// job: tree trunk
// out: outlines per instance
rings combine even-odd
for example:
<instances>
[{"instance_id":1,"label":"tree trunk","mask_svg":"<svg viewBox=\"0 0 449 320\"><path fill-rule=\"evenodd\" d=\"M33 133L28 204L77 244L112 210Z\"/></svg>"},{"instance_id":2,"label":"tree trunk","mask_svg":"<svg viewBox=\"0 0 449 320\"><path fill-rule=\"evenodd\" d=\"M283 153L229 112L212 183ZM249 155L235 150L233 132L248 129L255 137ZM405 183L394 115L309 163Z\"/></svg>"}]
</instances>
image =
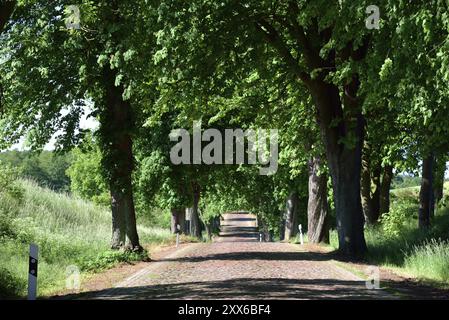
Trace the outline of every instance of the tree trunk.
<instances>
[{"instance_id":1,"label":"tree trunk","mask_svg":"<svg viewBox=\"0 0 449 320\"><path fill-rule=\"evenodd\" d=\"M446 167L446 160L445 156L441 156L436 159L436 161L434 171L434 177L433 190L435 205L437 207L439 202L442 200L443 196L444 183Z\"/></svg>"},{"instance_id":2,"label":"tree trunk","mask_svg":"<svg viewBox=\"0 0 449 320\"><path fill-rule=\"evenodd\" d=\"M361 181L361 198L363 211L366 223L370 225L377 223L380 215L380 182L381 168L379 164L374 166L374 169L370 159L371 153L370 146L365 142L363 150L362 158ZM374 191L371 189L374 183Z\"/></svg>"},{"instance_id":3,"label":"tree trunk","mask_svg":"<svg viewBox=\"0 0 449 320\"><path fill-rule=\"evenodd\" d=\"M433 186L432 188L433 180L433 169L434 157L432 153L423 160L422 167L422 178L420 191L419 198L420 202L419 207L419 228L424 229L429 227L430 225L431 210L434 205L432 204L433 200Z\"/></svg>"},{"instance_id":4,"label":"tree trunk","mask_svg":"<svg viewBox=\"0 0 449 320\"><path fill-rule=\"evenodd\" d=\"M211 218L205 223L205 227L207 234L208 238L211 239L213 234L215 234L219 233L220 229L220 220L221 220L220 216L215 217Z\"/></svg>"},{"instance_id":5,"label":"tree trunk","mask_svg":"<svg viewBox=\"0 0 449 320\"><path fill-rule=\"evenodd\" d=\"M220 231L220 229L221 217L219 216L213 218L211 226L211 230L214 235L214 233L218 234Z\"/></svg>"},{"instance_id":6,"label":"tree trunk","mask_svg":"<svg viewBox=\"0 0 449 320\"><path fill-rule=\"evenodd\" d=\"M364 136L362 109L358 96L360 84L357 73L351 74L352 78L347 80L341 87L328 82L329 69L333 69L342 61L362 61L366 56L370 43L370 37L365 37L359 45L352 41L348 42L345 47L338 50L326 60L319 56L320 51L313 42L317 39L328 41L317 29L308 32L300 28L293 27L293 32L297 35L296 39L300 45L300 51L306 65L306 69L313 70L314 76L307 72L294 56L273 25L262 18L257 20L256 25L268 44L275 49L292 74L303 84L307 87L313 99L317 112L316 117L320 126L326 150L327 161L333 184L340 252L351 257L361 257L367 250L364 234L364 219L360 196L361 152ZM289 9L295 17L301 13L296 1L289 1Z\"/></svg>"},{"instance_id":7,"label":"tree trunk","mask_svg":"<svg viewBox=\"0 0 449 320\"><path fill-rule=\"evenodd\" d=\"M265 242L272 242L273 240L273 231L269 229L268 225L263 222L264 221L259 221L259 233L262 233L262 240Z\"/></svg>"},{"instance_id":8,"label":"tree trunk","mask_svg":"<svg viewBox=\"0 0 449 320\"><path fill-rule=\"evenodd\" d=\"M201 194L201 190L198 184L194 182L193 187L193 205L191 214L190 227L190 231L191 235L195 237L200 239L202 234L201 232L201 228L199 216L199 202Z\"/></svg>"},{"instance_id":9,"label":"tree trunk","mask_svg":"<svg viewBox=\"0 0 449 320\"><path fill-rule=\"evenodd\" d=\"M371 200L372 214L373 212L372 220L372 224L377 223L380 216L380 199L381 181L381 177L382 169L380 163L376 165L375 165L372 171L372 182L374 186L374 192L372 192Z\"/></svg>"},{"instance_id":10,"label":"tree trunk","mask_svg":"<svg viewBox=\"0 0 449 320\"><path fill-rule=\"evenodd\" d=\"M185 208L172 208L171 211L171 232L173 233L177 233L178 231L178 227L177 229L178 224L180 226L179 231L180 233L185 232Z\"/></svg>"},{"instance_id":11,"label":"tree trunk","mask_svg":"<svg viewBox=\"0 0 449 320\"><path fill-rule=\"evenodd\" d=\"M370 164L369 147L366 142L363 149L362 159L361 182L361 199L364 216L365 220L368 224L372 224L374 220L374 214L372 205L371 192L371 179Z\"/></svg>"},{"instance_id":12,"label":"tree trunk","mask_svg":"<svg viewBox=\"0 0 449 320\"><path fill-rule=\"evenodd\" d=\"M381 184L380 197L380 204L379 215L381 215L390 211L390 191L393 174L393 167L389 165L386 165L383 169L382 180Z\"/></svg>"},{"instance_id":13,"label":"tree trunk","mask_svg":"<svg viewBox=\"0 0 449 320\"><path fill-rule=\"evenodd\" d=\"M120 207L123 206L124 202L122 198L123 196L122 192L116 190L112 184L110 187L111 193L111 199L112 221L112 232L111 249L119 249L124 247L126 242L126 219L123 213L125 209Z\"/></svg>"},{"instance_id":14,"label":"tree trunk","mask_svg":"<svg viewBox=\"0 0 449 320\"><path fill-rule=\"evenodd\" d=\"M286 207L286 214L284 232L284 240L288 241L292 238L297 234L298 222L298 212L299 198L296 192L292 192L287 200Z\"/></svg>"},{"instance_id":15,"label":"tree trunk","mask_svg":"<svg viewBox=\"0 0 449 320\"><path fill-rule=\"evenodd\" d=\"M118 248L126 245L127 249L138 251L142 249L140 245L137 231L135 209L133 198L132 173L134 166L134 160L132 148L132 139L130 134L134 127L134 122L132 109L130 103L122 99L123 88L115 86L116 71L111 69L108 64L103 70L103 82L105 91L104 102L105 109L100 114L100 126L99 133L102 152L102 164L106 171L110 186L113 223L112 248ZM127 235L125 240L123 234Z\"/></svg>"},{"instance_id":16,"label":"tree trunk","mask_svg":"<svg viewBox=\"0 0 449 320\"><path fill-rule=\"evenodd\" d=\"M309 171L308 194L309 195L308 202L308 230L307 234L309 243L318 243L322 242L329 243L329 231L328 216L329 208L327 200L327 175L323 173L319 173L321 166L321 159L318 157L314 157L309 162Z\"/></svg>"},{"instance_id":17,"label":"tree trunk","mask_svg":"<svg viewBox=\"0 0 449 320\"><path fill-rule=\"evenodd\" d=\"M141 247L137 230L137 225L135 209L133 195L132 191L129 193L127 193L125 201L126 223L126 230L127 234L126 241L126 248L132 251L140 251L144 248Z\"/></svg>"},{"instance_id":18,"label":"tree trunk","mask_svg":"<svg viewBox=\"0 0 449 320\"><path fill-rule=\"evenodd\" d=\"M352 117L344 116L338 88L333 85L320 81L312 82L311 90L318 113L318 119L325 144L327 160L332 180L339 242L339 251L343 254L353 257L363 256L367 249L364 234L364 217L361 203L360 190L361 164L361 152L363 140L363 119L356 101L345 103L345 114L352 113ZM352 86L345 89L345 95L351 96L345 100L354 99L357 90Z\"/></svg>"},{"instance_id":19,"label":"tree trunk","mask_svg":"<svg viewBox=\"0 0 449 320\"><path fill-rule=\"evenodd\" d=\"M208 222L210 223L205 223L205 228L207 236L207 237L209 240L212 239L212 223Z\"/></svg>"},{"instance_id":20,"label":"tree trunk","mask_svg":"<svg viewBox=\"0 0 449 320\"><path fill-rule=\"evenodd\" d=\"M279 240L281 241L285 240L286 222L286 220L282 215L281 218L279 222Z\"/></svg>"},{"instance_id":21,"label":"tree trunk","mask_svg":"<svg viewBox=\"0 0 449 320\"><path fill-rule=\"evenodd\" d=\"M185 228L185 233L186 235L190 235L191 233L191 229L192 213L193 209L192 207L190 208L186 208L185 217L186 215Z\"/></svg>"}]
</instances>

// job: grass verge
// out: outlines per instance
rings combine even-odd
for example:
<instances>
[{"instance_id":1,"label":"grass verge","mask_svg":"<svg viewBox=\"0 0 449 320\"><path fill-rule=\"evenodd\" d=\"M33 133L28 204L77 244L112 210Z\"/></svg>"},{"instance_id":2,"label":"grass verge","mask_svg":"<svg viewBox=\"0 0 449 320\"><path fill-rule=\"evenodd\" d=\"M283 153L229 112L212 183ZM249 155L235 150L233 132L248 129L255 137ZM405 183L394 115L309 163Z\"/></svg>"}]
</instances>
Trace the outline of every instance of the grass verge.
<instances>
[{"instance_id":1,"label":"grass verge","mask_svg":"<svg viewBox=\"0 0 449 320\"><path fill-rule=\"evenodd\" d=\"M84 273L96 272L112 267L120 262L141 260L148 257L146 253L140 254L108 250L111 231L110 213L107 209L68 195L55 193L47 189L42 188L29 181L22 181L18 184L24 189L23 198L10 226L12 236L2 238L0 242L0 298L19 298L25 296L28 271L28 252L30 243L36 243L39 247L39 263L38 296L46 296L65 287L66 276L74 266ZM138 230L142 243L169 243L173 241L173 236L168 230L139 225ZM7 208L17 203L8 204L4 198L0 206Z\"/></svg>"}]
</instances>

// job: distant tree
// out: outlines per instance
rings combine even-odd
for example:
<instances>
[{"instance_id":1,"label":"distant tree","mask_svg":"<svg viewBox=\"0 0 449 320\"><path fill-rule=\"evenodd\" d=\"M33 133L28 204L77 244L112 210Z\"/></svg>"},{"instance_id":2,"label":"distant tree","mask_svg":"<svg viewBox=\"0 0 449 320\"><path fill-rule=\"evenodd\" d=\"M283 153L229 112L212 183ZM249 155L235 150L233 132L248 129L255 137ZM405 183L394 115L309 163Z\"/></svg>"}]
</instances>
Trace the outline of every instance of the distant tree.
<instances>
[{"instance_id":1,"label":"distant tree","mask_svg":"<svg viewBox=\"0 0 449 320\"><path fill-rule=\"evenodd\" d=\"M0 153L0 160L16 168L21 177L33 180L41 186L46 187L58 192L66 192L70 191L70 180L66 173L71 161L71 154L69 153L63 154L50 151L43 151L38 153L27 151L20 151L14 150Z\"/></svg>"},{"instance_id":2,"label":"distant tree","mask_svg":"<svg viewBox=\"0 0 449 320\"><path fill-rule=\"evenodd\" d=\"M90 200L97 204L106 206L110 204L110 197L106 181L101 170L101 153L98 147L92 143L81 148L75 148L72 152L73 161L66 172L70 179L70 190L84 199Z\"/></svg>"}]
</instances>

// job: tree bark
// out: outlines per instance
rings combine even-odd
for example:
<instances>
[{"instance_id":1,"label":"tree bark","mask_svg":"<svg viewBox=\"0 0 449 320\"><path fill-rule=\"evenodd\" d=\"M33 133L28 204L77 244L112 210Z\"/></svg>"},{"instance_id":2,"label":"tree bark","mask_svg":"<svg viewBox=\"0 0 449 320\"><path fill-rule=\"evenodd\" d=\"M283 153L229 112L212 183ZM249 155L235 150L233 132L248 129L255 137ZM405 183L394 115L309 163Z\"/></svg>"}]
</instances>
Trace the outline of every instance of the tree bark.
<instances>
[{"instance_id":1,"label":"tree bark","mask_svg":"<svg viewBox=\"0 0 449 320\"><path fill-rule=\"evenodd\" d=\"M380 182L381 168L379 164L375 165L374 168L370 158L371 154L370 146L365 142L362 155L361 184L361 198L363 211L366 224L371 225L377 223L380 215L380 188L381 190ZM374 192L372 189L372 185L374 185Z\"/></svg>"},{"instance_id":2,"label":"tree bark","mask_svg":"<svg viewBox=\"0 0 449 320\"><path fill-rule=\"evenodd\" d=\"M343 254L353 257L363 256L367 249L364 234L364 217L361 203L360 190L361 164L361 154L363 139L363 120L360 109L355 101L347 103L347 112L352 112L353 116L348 119L344 120L343 111L338 88L323 81L312 83L311 90L318 112L318 119L325 144L327 160L332 180L339 241L339 251ZM347 87L344 93L352 97L345 98L349 100L356 95L356 89ZM342 139L352 139L353 141L342 142Z\"/></svg>"},{"instance_id":3,"label":"tree bark","mask_svg":"<svg viewBox=\"0 0 449 320\"><path fill-rule=\"evenodd\" d=\"M124 248L126 241L126 223L125 216L123 213L125 209L120 206L123 206L124 202L122 198L123 194L119 191L115 189L111 183L110 187L111 193L111 199L112 221L112 232L111 249L117 249Z\"/></svg>"},{"instance_id":4,"label":"tree bark","mask_svg":"<svg viewBox=\"0 0 449 320\"><path fill-rule=\"evenodd\" d=\"M117 70L112 68L111 64L106 64L102 70L100 83L103 89L102 104L102 108L99 113L99 120L100 124L99 135L102 153L102 166L104 169L110 186L113 221L113 226L112 247L115 248L126 246L126 249L130 249L134 251L138 251L142 250L139 241L137 230L135 208L133 198L132 173L134 168L133 143L131 135L135 127L134 115L130 101L123 101L123 94L124 90L123 86L115 86ZM118 23L119 19L117 1L110 4L116 13L108 17L110 24ZM125 241L123 241L123 234L125 234Z\"/></svg>"},{"instance_id":5,"label":"tree bark","mask_svg":"<svg viewBox=\"0 0 449 320\"><path fill-rule=\"evenodd\" d=\"M434 171L434 179L433 190L435 205L437 207L439 202L442 200L443 196L444 183L446 167L446 158L444 155L437 158L436 157L436 161Z\"/></svg>"},{"instance_id":6,"label":"tree bark","mask_svg":"<svg viewBox=\"0 0 449 320\"><path fill-rule=\"evenodd\" d=\"M132 111L131 105L122 99L123 88L114 86L116 72L110 69L110 66L106 66L103 71L103 83L105 87L105 109L100 114L100 127L99 132L103 155L102 164L107 171L112 201L113 229L112 248L125 247L134 251L138 251L142 249L140 245L137 231L135 209L133 198L132 176L132 172L134 168L134 160L132 148L132 139L130 133L134 126ZM127 235L125 241L123 241L123 234Z\"/></svg>"},{"instance_id":7,"label":"tree bark","mask_svg":"<svg viewBox=\"0 0 449 320\"><path fill-rule=\"evenodd\" d=\"M329 230L328 217L329 207L327 199L327 175L324 173L319 173L321 166L321 159L318 157L314 157L309 162L309 171L308 194L309 195L308 202L308 241L311 243L318 243L322 242L329 243Z\"/></svg>"},{"instance_id":8,"label":"tree bark","mask_svg":"<svg viewBox=\"0 0 449 320\"><path fill-rule=\"evenodd\" d=\"M284 240L288 241L292 238L295 237L298 231L298 212L299 198L296 192L292 192L289 196L286 203L286 213L284 231Z\"/></svg>"},{"instance_id":9,"label":"tree bark","mask_svg":"<svg viewBox=\"0 0 449 320\"><path fill-rule=\"evenodd\" d=\"M390 210L390 192L391 184L393 176L393 167L390 165L386 165L383 169L381 186L380 195L380 205L379 214L380 216L385 213L388 213Z\"/></svg>"},{"instance_id":10,"label":"tree bark","mask_svg":"<svg viewBox=\"0 0 449 320\"><path fill-rule=\"evenodd\" d=\"M281 218L279 222L279 239L280 241L284 241L285 240L286 222L286 218L281 216Z\"/></svg>"},{"instance_id":11,"label":"tree bark","mask_svg":"<svg viewBox=\"0 0 449 320\"><path fill-rule=\"evenodd\" d=\"M422 229L428 228L430 225L431 210L434 205L432 204L433 200L433 186L432 188L433 180L433 170L434 156L432 153L423 159L422 168L422 177L419 198L420 202L419 207L419 228Z\"/></svg>"},{"instance_id":12,"label":"tree bark","mask_svg":"<svg viewBox=\"0 0 449 320\"><path fill-rule=\"evenodd\" d=\"M361 182L361 197L362 205L365 221L369 224L373 223L374 218L372 217L374 216L371 197L371 177L370 166L369 147L366 142L363 149L362 159Z\"/></svg>"},{"instance_id":13,"label":"tree bark","mask_svg":"<svg viewBox=\"0 0 449 320\"><path fill-rule=\"evenodd\" d=\"M205 227L207 234L208 238L211 239L213 234L215 233L219 233L220 227L220 216L215 217L211 218L205 223Z\"/></svg>"},{"instance_id":14,"label":"tree bark","mask_svg":"<svg viewBox=\"0 0 449 320\"><path fill-rule=\"evenodd\" d=\"M186 215L185 228L185 233L186 235L190 235L191 233L191 225L192 215L193 207L189 207L191 208L186 208L185 217Z\"/></svg>"},{"instance_id":15,"label":"tree bark","mask_svg":"<svg viewBox=\"0 0 449 320\"><path fill-rule=\"evenodd\" d=\"M374 192L372 192L371 203L372 201L372 210L373 216L372 223L377 223L380 216L380 199L381 181L381 177L382 169L380 163L379 163L374 166L374 167L372 171L372 182L374 186Z\"/></svg>"},{"instance_id":16,"label":"tree bark","mask_svg":"<svg viewBox=\"0 0 449 320\"><path fill-rule=\"evenodd\" d=\"M135 209L134 199L132 191L127 194L125 201L126 223L126 235L127 233L126 242L126 248L132 251L142 251L143 249L140 244L139 238L137 230L137 225ZM131 188L131 181L130 186Z\"/></svg>"},{"instance_id":17,"label":"tree bark","mask_svg":"<svg viewBox=\"0 0 449 320\"><path fill-rule=\"evenodd\" d=\"M180 227L179 232L181 233L185 232L185 208L172 208L171 211L171 231L172 233L176 233L178 232L177 225L181 226Z\"/></svg>"},{"instance_id":18,"label":"tree bark","mask_svg":"<svg viewBox=\"0 0 449 320\"><path fill-rule=\"evenodd\" d=\"M199 216L199 202L201 194L201 190L199 185L195 182L193 185L193 205L191 214L190 227L190 234L195 237L200 239L201 237L201 228Z\"/></svg>"}]
</instances>

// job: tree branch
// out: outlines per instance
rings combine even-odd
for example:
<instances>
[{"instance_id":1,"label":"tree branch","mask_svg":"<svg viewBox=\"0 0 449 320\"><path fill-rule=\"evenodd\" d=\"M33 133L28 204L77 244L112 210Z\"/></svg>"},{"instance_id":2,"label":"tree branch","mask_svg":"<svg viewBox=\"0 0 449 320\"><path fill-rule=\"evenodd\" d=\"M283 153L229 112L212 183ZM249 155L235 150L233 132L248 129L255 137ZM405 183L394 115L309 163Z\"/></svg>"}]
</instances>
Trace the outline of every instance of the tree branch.
<instances>
[{"instance_id":1,"label":"tree branch","mask_svg":"<svg viewBox=\"0 0 449 320\"><path fill-rule=\"evenodd\" d=\"M310 76L300 68L298 63L289 50L273 26L263 19L259 19L259 20L255 22L257 28L264 36L267 42L273 46L278 52L296 76L307 85L310 84Z\"/></svg>"},{"instance_id":2,"label":"tree branch","mask_svg":"<svg viewBox=\"0 0 449 320\"><path fill-rule=\"evenodd\" d=\"M296 19L299 14L299 9L297 3L294 1L289 1L288 7L290 12L293 12L290 16L291 24L285 22L285 25L289 31L291 35L297 42L302 49L306 60L310 68L313 69L321 68L325 66L325 61L319 56L319 51L313 47L311 39L307 36L305 31L303 27L298 23Z\"/></svg>"}]
</instances>

